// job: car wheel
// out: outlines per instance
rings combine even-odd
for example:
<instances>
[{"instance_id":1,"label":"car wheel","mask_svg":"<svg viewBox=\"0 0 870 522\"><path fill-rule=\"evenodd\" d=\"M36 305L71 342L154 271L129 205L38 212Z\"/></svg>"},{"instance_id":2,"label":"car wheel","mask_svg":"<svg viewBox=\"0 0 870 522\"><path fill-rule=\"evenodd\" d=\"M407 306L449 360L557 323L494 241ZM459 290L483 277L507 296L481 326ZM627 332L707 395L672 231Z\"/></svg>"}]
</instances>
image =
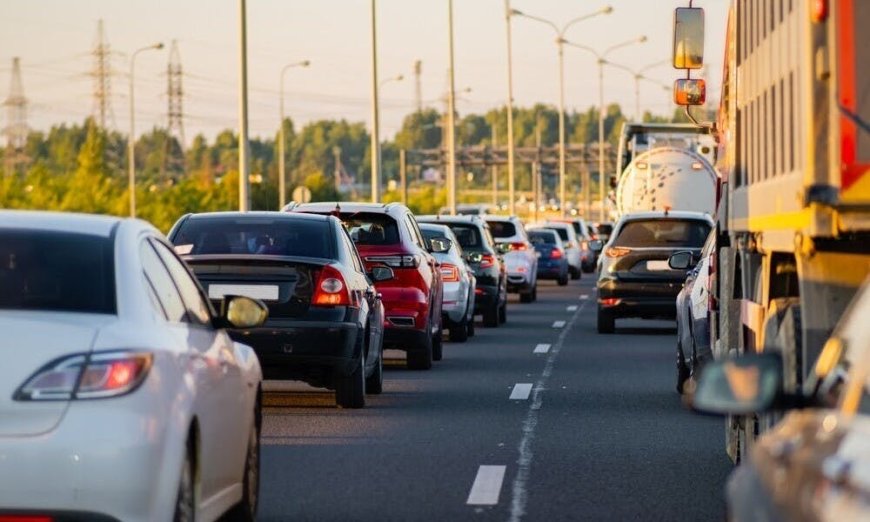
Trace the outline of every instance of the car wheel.
<instances>
[{"instance_id":1,"label":"car wheel","mask_svg":"<svg viewBox=\"0 0 870 522\"><path fill-rule=\"evenodd\" d=\"M473 316L466 322L467 335L469 338L475 336L475 329L474 316Z\"/></svg>"},{"instance_id":2,"label":"car wheel","mask_svg":"<svg viewBox=\"0 0 870 522\"><path fill-rule=\"evenodd\" d=\"M415 347L414 349L407 352L407 368L414 370L427 370L432 367L433 355L433 350L432 335L424 335L425 340L422 346Z\"/></svg>"},{"instance_id":3,"label":"car wheel","mask_svg":"<svg viewBox=\"0 0 870 522\"><path fill-rule=\"evenodd\" d=\"M432 361L438 361L442 360L443 356L443 335L442 330L443 329L439 328L436 334L433 335L432 340Z\"/></svg>"},{"instance_id":4,"label":"car wheel","mask_svg":"<svg viewBox=\"0 0 870 522\"><path fill-rule=\"evenodd\" d=\"M484 326L489 327L497 327L499 324L499 308L498 304L494 304L490 309L484 311L483 316L483 320Z\"/></svg>"},{"instance_id":5,"label":"car wheel","mask_svg":"<svg viewBox=\"0 0 870 522\"><path fill-rule=\"evenodd\" d=\"M498 316L498 320L499 324L503 324L506 323L507 317L507 303L504 303L499 309Z\"/></svg>"},{"instance_id":6,"label":"car wheel","mask_svg":"<svg viewBox=\"0 0 870 522\"><path fill-rule=\"evenodd\" d=\"M599 334L610 334L614 333L615 327L615 319L612 313L604 310L603 311L599 306L597 314L597 330Z\"/></svg>"},{"instance_id":7,"label":"car wheel","mask_svg":"<svg viewBox=\"0 0 870 522\"><path fill-rule=\"evenodd\" d=\"M378 360L372 373L366 380L365 385L366 393L371 394L381 394L383 390L383 353L382 348L379 348Z\"/></svg>"},{"instance_id":8,"label":"car wheel","mask_svg":"<svg viewBox=\"0 0 870 522\"><path fill-rule=\"evenodd\" d=\"M534 288L533 286L532 295L532 301L537 301L538 296L537 293L537 284L536 282Z\"/></svg>"},{"instance_id":9,"label":"car wheel","mask_svg":"<svg viewBox=\"0 0 870 522\"><path fill-rule=\"evenodd\" d=\"M533 297L533 290L531 289L526 292L520 293L520 302L523 303L530 303L534 300Z\"/></svg>"},{"instance_id":10,"label":"car wheel","mask_svg":"<svg viewBox=\"0 0 870 522\"><path fill-rule=\"evenodd\" d=\"M365 365L363 357L361 355L359 363L354 371L349 375L339 375L336 381L335 397L337 405L342 408L350 408L355 409L365 407Z\"/></svg>"},{"instance_id":11,"label":"car wheel","mask_svg":"<svg viewBox=\"0 0 870 522\"><path fill-rule=\"evenodd\" d=\"M676 364L676 389L678 393L682 394L684 390L684 386L690 375L689 369L685 362L685 359L683 353L681 341L678 339L677 343Z\"/></svg>"},{"instance_id":12,"label":"car wheel","mask_svg":"<svg viewBox=\"0 0 870 522\"><path fill-rule=\"evenodd\" d=\"M260 415L258 403L250 433L246 456L243 481L243 499L224 518L229 522L252 522L256 520L259 495L260 457L260 443L257 419Z\"/></svg>"},{"instance_id":13,"label":"car wheel","mask_svg":"<svg viewBox=\"0 0 870 522\"><path fill-rule=\"evenodd\" d=\"M467 325L468 319L466 319L460 323L454 325L449 328L449 340L452 342L466 342L468 338L468 330Z\"/></svg>"},{"instance_id":14,"label":"car wheel","mask_svg":"<svg viewBox=\"0 0 870 522\"><path fill-rule=\"evenodd\" d=\"M564 286L568 285L569 279L569 277L567 273L561 276L560 276L557 282L558 286Z\"/></svg>"},{"instance_id":15,"label":"car wheel","mask_svg":"<svg viewBox=\"0 0 870 522\"><path fill-rule=\"evenodd\" d=\"M577 268L572 268L570 269L571 275L570 273L572 281L573 280L577 280L581 279L581 270Z\"/></svg>"},{"instance_id":16,"label":"car wheel","mask_svg":"<svg viewBox=\"0 0 870 522\"><path fill-rule=\"evenodd\" d=\"M174 522L194 522L195 516L195 499L194 466L193 457L194 449L191 443L188 443L186 450L178 488L174 515L173 518Z\"/></svg>"}]
</instances>

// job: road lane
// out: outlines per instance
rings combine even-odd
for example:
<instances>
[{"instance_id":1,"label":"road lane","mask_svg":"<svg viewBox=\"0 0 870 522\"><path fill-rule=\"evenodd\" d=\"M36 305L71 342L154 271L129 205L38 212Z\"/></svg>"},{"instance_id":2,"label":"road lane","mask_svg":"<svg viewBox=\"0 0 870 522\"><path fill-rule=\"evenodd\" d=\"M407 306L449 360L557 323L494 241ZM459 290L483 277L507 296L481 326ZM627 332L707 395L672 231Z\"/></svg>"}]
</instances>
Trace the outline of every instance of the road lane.
<instances>
[{"instance_id":1,"label":"road lane","mask_svg":"<svg viewBox=\"0 0 870 522\"><path fill-rule=\"evenodd\" d=\"M265 399L260 520L503 520L510 519L524 427L532 400L508 400L517 383L538 383L553 353L538 351L541 345L555 346L562 334L564 342L541 397L526 486L528 494L523 520L626 519L640 512L678 516L676 502L661 502L679 493L687 505L686 490L697 490L700 496L693 504L712 504L712 509L691 508L687 513L721 513L721 490L728 463L722 450L721 422L694 416L683 410L672 388L673 329L636 331L601 337L594 332L594 300L579 298L593 293L589 276L564 288L542 283L537 304L519 304L512 295L507 324L495 329L478 327L476 336L465 343L445 343L445 357L429 372L413 372L391 363L386 370L384 395L371 397L365 410L337 410L330 394L317 391L269 393ZM481 466L504 466L503 484L497 492L498 504L467 504ZM577 314L573 328L553 329L553 321L570 321ZM580 311L568 312L567 307L580 302ZM651 498L660 504L640 510Z\"/></svg>"}]
</instances>

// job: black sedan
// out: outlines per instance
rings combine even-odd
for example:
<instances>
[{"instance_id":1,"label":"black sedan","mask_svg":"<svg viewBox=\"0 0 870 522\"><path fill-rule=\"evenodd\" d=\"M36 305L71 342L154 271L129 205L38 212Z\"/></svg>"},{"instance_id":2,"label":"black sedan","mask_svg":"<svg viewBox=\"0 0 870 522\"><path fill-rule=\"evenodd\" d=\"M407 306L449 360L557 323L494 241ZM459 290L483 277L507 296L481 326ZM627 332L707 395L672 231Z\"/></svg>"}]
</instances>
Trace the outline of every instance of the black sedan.
<instances>
[{"instance_id":1,"label":"black sedan","mask_svg":"<svg viewBox=\"0 0 870 522\"><path fill-rule=\"evenodd\" d=\"M378 266L367 274L350 238L336 217L317 215L261 212L241 213L228 212L185 215L175 224L168 237L177 251L190 266L214 304L220 303L225 295L244 295L262 300L269 307L269 319L259 328L230 330L231 337L252 346L260 359L265 379L299 379L311 385L335 390L337 404L342 407L359 408L365 406L365 393L381 393L383 384L383 306L372 282L393 278L392 269Z\"/></svg>"},{"instance_id":2,"label":"black sedan","mask_svg":"<svg viewBox=\"0 0 870 522\"><path fill-rule=\"evenodd\" d=\"M642 212L624 215L616 225L600 260L600 270L597 284L598 296L597 328L599 333L613 333L616 319L627 317L674 319L676 315L675 300L688 274L688 269L673 269L669 263L670 255L683 250L697 257L713 225L711 218L706 214L696 212L676 211L667 212Z\"/></svg>"}]
</instances>

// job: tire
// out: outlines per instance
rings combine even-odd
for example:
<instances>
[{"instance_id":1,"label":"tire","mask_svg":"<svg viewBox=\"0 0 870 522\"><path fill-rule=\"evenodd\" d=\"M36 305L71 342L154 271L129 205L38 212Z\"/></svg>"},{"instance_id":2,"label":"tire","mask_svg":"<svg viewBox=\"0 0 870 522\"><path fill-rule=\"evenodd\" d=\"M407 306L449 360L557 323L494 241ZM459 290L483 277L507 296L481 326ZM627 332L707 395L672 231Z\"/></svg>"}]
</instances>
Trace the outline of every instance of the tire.
<instances>
[{"instance_id":1,"label":"tire","mask_svg":"<svg viewBox=\"0 0 870 522\"><path fill-rule=\"evenodd\" d=\"M496 303L494 306L489 309L484 311L483 316L483 322L484 326L489 327L498 327L499 323L499 307Z\"/></svg>"},{"instance_id":2,"label":"tire","mask_svg":"<svg viewBox=\"0 0 870 522\"><path fill-rule=\"evenodd\" d=\"M256 519L259 497L260 455L260 445L258 424L256 420L260 415L258 402L250 434L246 455L243 483L243 498L227 515L224 520L228 522L254 522Z\"/></svg>"},{"instance_id":3,"label":"tire","mask_svg":"<svg viewBox=\"0 0 870 522\"><path fill-rule=\"evenodd\" d=\"M336 380L336 386L335 393L336 403L339 407L349 409L356 409L365 407L365 377L364 379L365 367L364 359L362 355L356 369L349 376L339 375Z\"/></svg>"},{"instance_id":4,"label":"tire","mask_svg":"<svg viewBox=\"0 0 870 522\"><path fill-rule=\"evenodd\" d=\"M599 334L610 334L614 333L615 327L615 319L612 313L603 310L599 307L597 314L597 330Z\"/></svg>"},{"instance_id":5,"label":"tire","mask_svg":"<svg viewBox=\"0 0 870 522\"><path fill-rule=\"evenodd\" d=\"M367 394L377 395L383 393L383 352L381 347L379 354L378 360L372 373L369 377L366 378L365 385L365 390Z\"/></svg>"},{"instance_id":6,"label":"tire","mask_svg":"<svg viewBox=\"0 0 870 522\"><path fill-rule=\"evenodd\" d=\"M474 337L476 333L475 330L474 316L473 316L467 321L466 325L467 335L470 339L470 337Z\"/></svg>"},{"instance_id":7,"label":"tire","mask_svg":"<svg viewBox=\"0 0 870 522\"><path fill-rule=\"evenodd\" d=\"M537 301L538 296L537 293L537 283L536 281L534 288L533 286L532 295L532 301Z\"/></svg>"},{"instance_id":8,"label":"tire","mask_svg":"<svg viewBox=\"0 0 870 522\"><path fill-rule=\"evenodd\" d=\"M507 303L505 303L499 308L498 315L498 320L499 324L503 324L506 323L507 319Z\"/></svg>"},{"instance_id":9,"label":"tire","mask_svg":"<svg viewBox=\"0 0 870 522\"><path fill-rule=\"evenodd\" d=\"M520 302L523 303L529 303L533 302L533 289L532 291L531 289L526 292L522 293L520 293Z\"/></svg>"},{"instance_id":10,"label":"tire","mask_svg":"<svg viewBox=\"0 0 870 522\"><path fill-rule=\"evenodd\" d=\"M432 368L433 354L432 338L431 335L424 336L426 340L423 345L407 352L407 368L413 370L428 370Z\"/></svg>"},{"instance_id":11,"label":"tire","mask_svg":"<svg viewBox=\"0 0 870 522\"><path fill-rule=\"evenodd\" d=\"M581 271L582 270L571 267L573 268L570 268L570 275L572 280L577 280L581 279Z\"/></svg>"},{"instance_id":12,"label":"tire","mask_svg":"<svg viewBox=\"0 0 870 522\"><path fill-rule=\"evenodd\" d=\"M194 522L195 517L196 505L194 477L194 468L193 455L195 450L191 442L188 442L186 450L177 493L175 509L173 518L174 522Z\"/></svg>"},{"instance_id":13,"label":"tire","mask_svg":"<svg viewBox=\"0 0 870 522\"><path fill-rule=\"evenodd\" d=\"M679 338L677 342L676 373L676 390L681 396L684 392L684 386L690 375L689 367L686 365L681 343Z\"/></svg>"},{"instance_id":14,"label":"tire","mask_svg":"<svg viewBox=\"0 0 870 522\"><path fill-rule=\"evenodd\" d=\"M439 328L436 334L433 335L432 340L432 361L441 361L443 357L443 335L442 330L443 329Z\"/></svg>"},{"instance_id":15,"label":"tire","mask_svg":"<svg viewBox=\"0 0 870 522\"><path fill-rule=\"evenodd\" d=\"M449 340L452 342L458 342L462 343L467 341L468 337L469 337L467 324L468 320L466 318L465 320L449 328Z\"/></svg>"},{"instance_id":16,"label":"tire","mask_svg":"<svg viewBox=\"0 0 870 522\"><path fill-rule=\"evenodd\" d=\"M564 275L559 277L557 284L560 286L564 286L568 285L569 279L569 277L567 273Z\"/></svg>"}]
</instances>

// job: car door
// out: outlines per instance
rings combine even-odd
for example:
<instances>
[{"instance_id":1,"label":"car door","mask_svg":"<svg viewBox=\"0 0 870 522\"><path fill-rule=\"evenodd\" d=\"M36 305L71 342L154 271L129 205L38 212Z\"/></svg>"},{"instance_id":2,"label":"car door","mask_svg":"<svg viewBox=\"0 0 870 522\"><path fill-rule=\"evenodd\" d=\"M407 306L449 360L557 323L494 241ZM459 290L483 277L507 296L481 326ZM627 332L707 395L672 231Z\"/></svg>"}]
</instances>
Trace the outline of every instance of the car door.
<instances>
[{"instance_id":1,"label":"car door","mask_svg":"<svg viewBox=\"0 0 870 522\"><path fill-rule=\"evenodd\" d=\"M203 455L221 455L210 465L211 477L203 476L203 485L208 481L212 493L218 493L238 482L244 465L244 451L248 437L249 413L246 409L243 378L236 356L233 342L224 330L214 328L212 321L212 312L207 300L196 281L185 266L168 245L153 238L151 243L169 273L183 300L188 318L184 334L191 351L192 359L204 362L196 376L198 402L201 407L200 425L208 427L202 430L202 445Z\"/></svg>"},{"instance_id":2,"label":"car door","mask_svg":"<svg viewBox=\"0 0 870 522\"><path fill-rule=\"evenodd\" d=\"M368 321L369 329L369 343L370 351L367 364L372 364L379 355L377 351L382 346L383 330L383 310L378 293L366 274L365 268L351 239L343 227L340 227L340 242L344 249L348 267L352 275L354 290L359 297L361 305L360 316L364 326Z\"/></svg>"},{"instance_id":3,"label":"car door","mask_svg":"<svg viewBox=\"0 0 870 522\"><path fill-rule=\"evenodd\" d=\"M426 262L420 264L421 274L429 286L430 292L430 315L433 325L439 323L441 314L442 285L439 264L435 258L429 251L428 245L411 214L405 214L404 220L411 238L413 242L417 245L423 257Z\"/></svg>"}]
</instances>

